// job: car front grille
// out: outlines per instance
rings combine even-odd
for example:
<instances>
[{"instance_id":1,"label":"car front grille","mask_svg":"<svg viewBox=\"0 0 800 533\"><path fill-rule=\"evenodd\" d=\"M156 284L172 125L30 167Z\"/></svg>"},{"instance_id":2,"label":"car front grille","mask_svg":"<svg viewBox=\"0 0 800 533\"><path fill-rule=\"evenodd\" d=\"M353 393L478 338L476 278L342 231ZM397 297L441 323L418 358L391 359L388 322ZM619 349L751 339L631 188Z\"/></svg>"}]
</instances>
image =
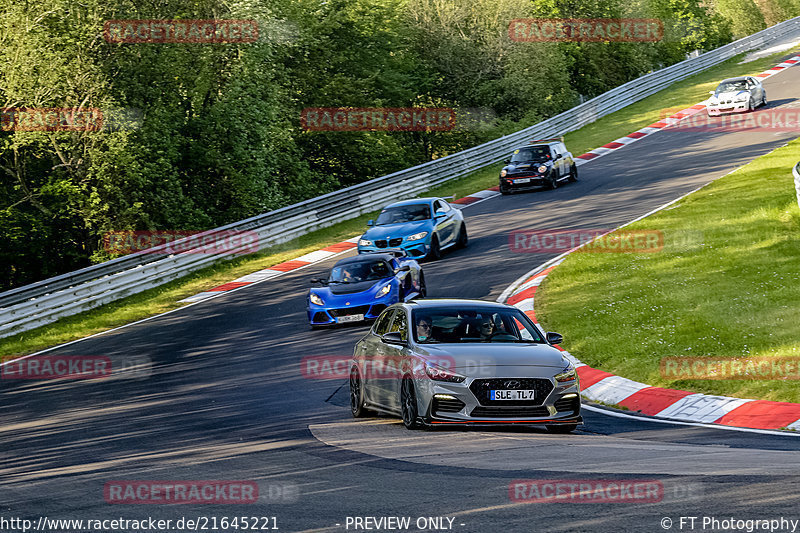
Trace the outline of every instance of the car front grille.
<instances>
[{"instance_id":1,"label":"car front grille","mask_svg":"<svg viewBox=\"0 0 800 533\"><path fill-rule=\"evenodd\" d=\"M493 378L491 379L477 379L473 381L469 388L475 396L479 403L484 406L530 406L541 405L553 389L553 385L550 380L542 378ZM536 390L536 395L534 400L490 400L490 390ZM518 382L518 384L509 384L510 381Z\"/></svg>"},{"instance_id":2,"label":"car front grille","mask_svg":"<svg viewBox=\"0 0 800 533\"><path fill-rule=\"evenodd\" d=\"M389 244L391 247L395 247L400 245L402 242L402 238L394 238L389 240Z\"/></svg>"},{"instance_id":3,"label":"car front grille","mask_svg":"<svg viewBox=\"0 0 800 533\"><path fill-rule=\"evenodd\" d=\"M545 406L533 407L514 407L510 408L492 407L479 407L473 409L469 416L475 417L488 418L509 418L532 417L550 417L549 411Z\"/></svg>"},{"instance_id":4,"label":"car front grille","mask_svg":"<svg viewBox=\"0 0 800 533\"><path fill-rule=\"evenodd\" d=\"M570 398L562 398L558 400L554 403L554 406L559 413L574 412L579 410L580 406L580 401L579 397L575 396Z\"/></svg>"},{"instance_id":5,"label":"car front grille","mask_svg":"<svg viewBox=\"0 0 800 533\"><path fill-rule=\"evenodd\" d=\"M376 240L375 242L375 246L379 248L386 248L388 245L387 240Z\"/></svg>"},{"instance_id":6,"label":"car front grille","mask_svg":"<svg viewBox=\"0 0 800 533\"><path fill-rule=\"evenodd\" d=\"M458 412L462 410L466 406L461 400L455 399L446 399L434 398L433 403L433 412L451 413Z\"/></svg>"},{"instance_id":7,"label":"car front grille","mask_svg":"<svg viewBox=\"0 0 800 533\"><path fill-rule=\"evenodd\" d=\"M324 312L315 312L313 319L314 322L328 322L329 320L329 316Z\"/></svg>"},{"instance_id":8,"label":"car front grille","mask_svg":"<svg viewBox=\"0 0 800 533\"><path fill-rule=\"evenodd\" d=\"M361 306L356 306L339 309L332 309L328 310L329 315L335 317L358 314L366 314L370 307L369 305L363 305Z\"/></svg>"}]
</instances>

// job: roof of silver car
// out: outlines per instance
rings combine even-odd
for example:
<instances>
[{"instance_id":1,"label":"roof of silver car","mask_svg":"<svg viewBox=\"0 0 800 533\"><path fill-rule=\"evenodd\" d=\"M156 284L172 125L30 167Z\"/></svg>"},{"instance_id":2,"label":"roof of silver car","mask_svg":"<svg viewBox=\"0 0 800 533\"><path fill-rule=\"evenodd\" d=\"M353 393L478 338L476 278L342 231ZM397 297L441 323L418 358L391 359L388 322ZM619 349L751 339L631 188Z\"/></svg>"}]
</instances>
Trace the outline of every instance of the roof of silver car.
<instances>
[{"instance_id":1,"label":"roof of silver car","mask_svg":"<svg viewBox=\"0 0 800 533\"><path fill-rule=\"evenodd\" d=\"M499 308L507 308L512 306L492 301L473 299L441 298L428 298L420 300L413 300L406 302L407 304L422 308L446 307L459 306L492 307Z\"/></svg>"}]
</instances>

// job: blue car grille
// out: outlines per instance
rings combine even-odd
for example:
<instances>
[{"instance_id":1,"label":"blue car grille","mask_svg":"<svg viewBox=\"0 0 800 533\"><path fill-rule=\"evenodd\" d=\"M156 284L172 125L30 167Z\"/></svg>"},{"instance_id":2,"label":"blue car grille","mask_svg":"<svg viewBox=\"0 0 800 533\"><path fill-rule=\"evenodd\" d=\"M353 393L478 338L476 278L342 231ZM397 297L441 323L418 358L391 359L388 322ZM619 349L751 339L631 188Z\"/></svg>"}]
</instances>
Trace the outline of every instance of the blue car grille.
<instances>
[{"instance_id":1,"label":"blue car grille","mask_svg":"<svg viewBox=\"0 0 800 533\"><path fill-rule=\"evenodd\" d=\"M349 315L360 314L366 314L370 307L369 305L363 305L361 306L357 306L349 307L341 309L332 309L328 310L329 314L334 317Z\"/></svg>"},{"instance_id":2,"label":"blue car grille","mask_svg":"<svg viewBox=\"0 0 800 533\"><path fill-rule=\"evenodd\" d=\"M389 245L388 244L387 240L376 240L375 242L375 246L379 248L385 248Z\"/></svg>"},{"instance_id":3,"label":"blue car grille","mask_svg":"<svg viewBox=\"0 0 800 533\"><path fill-rule=\"evenodd\" d=\"M393 238L388 240L384 239L374 241L377 248L398 247L402 242L403 238Z\"/></svg>"}]
</instances>

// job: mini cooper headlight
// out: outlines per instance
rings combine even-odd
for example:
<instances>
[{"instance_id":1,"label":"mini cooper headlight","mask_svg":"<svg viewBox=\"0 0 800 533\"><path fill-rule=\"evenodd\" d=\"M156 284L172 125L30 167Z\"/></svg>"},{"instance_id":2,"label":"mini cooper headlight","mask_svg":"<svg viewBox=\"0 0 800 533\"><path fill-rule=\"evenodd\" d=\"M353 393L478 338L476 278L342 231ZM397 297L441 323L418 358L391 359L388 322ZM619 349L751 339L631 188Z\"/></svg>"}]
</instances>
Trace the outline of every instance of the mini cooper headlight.
<instances>
[{"instance_id":1,"label":"mini cooper headlight","mask_svg":"<svg viewBox=\"0 0 800 533\"><path fill-rule=\"evenodd\" d=\"M433 365L429 363L425 363L425 369L426 375L433 380L438 381L442 381L456 383L462 383L466 378L453 372Z\"/></svg>"},{"instance_id":2,"label":"mini cooper headlight","mask_svg":"<svg viewBox=\"0 0 800 533\"><path fill-rule=\"evenodd\" d=\"M377 293L375 297L375 298L379 298L384 296L390 292L392 284L390 283L382 287Z\"/></svg>"},{"instance_id":3,"label":"mini cooper headlight","mask_svg":"<svg viewBox=\"0 0 800 533\"><path fill-rule=\"evenodd\" d=\"M505 177L507 175L507 171L506 169L502 169L500 173L500 177Z\"/></svg>"},{"instance_id":4,"label":"mini cooper headlight","mask_svg":"<svg viewBox=\"0 0 800 533\"><path fill-rule=\"evenodd\" d=\"M365 239L361 239L358 241L358 245L361 246L369 246L373 245L373 242L369 240Z\"/></svg>"},{"instance_id":5,"label":"mini cooper headlight","mask_svg":"<svg viewBox=\"0 0 800 533\"><path fill-rule=\"evenodd\" d=\"M537 170L539 173L543 173L547 171L547 166L543 165L542 165L538 167Z\"/></svg>"},{"instance_id":6,"label":"mini cooper headlight","mask_svg":"<svg viewBox=\"0 0 800 533\"><path fill-rule=\"evenodd\" d=\"M310 301L316 305L320 305L320 306L324 305L324 301L317 295L314 293L310 293L309 296Z\"/></svg>"},{"instance_id":7,"label":"mini cooper headlight","mask_svg":"<svg viewBox=\"0 0 800 533\"><path fill-rule=\"evenodd\" d=\"M560 373L555 375L554 378L558 383L565 383L573 381L577 379L577 374L575 368L570 364Z\"/></svg>"},{"instance_id":8,"label":"mini cooper headlight","mask_svg":"<svg viewBox=\"0 0 800 533\"><path fill-rule=\"evenodd\" d=\"M414 241L423 239L428 235L428 231L423 231L412 235L407 238L408 241Z\"/></svg>"}]
</instances>

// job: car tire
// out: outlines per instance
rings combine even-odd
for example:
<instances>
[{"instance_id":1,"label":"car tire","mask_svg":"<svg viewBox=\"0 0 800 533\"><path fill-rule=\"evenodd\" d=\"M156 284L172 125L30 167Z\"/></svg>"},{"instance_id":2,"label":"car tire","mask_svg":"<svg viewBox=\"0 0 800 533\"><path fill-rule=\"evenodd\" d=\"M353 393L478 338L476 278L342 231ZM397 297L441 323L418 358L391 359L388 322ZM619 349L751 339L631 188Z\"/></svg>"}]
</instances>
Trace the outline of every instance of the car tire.
<instances>
[{"instance_id":1,"label":"car tire","mask_svg":"<svg viewBox=\"0 0 800 533\"><path fill-rule=\"evenodd\" d=\"M462 221L460 229L456 246L457 249L462 249L467 247L468 243L468 236L466 226Z\"/></svg>"},{"instance_id":2,"label":"car tire","mask_svg":"<svg viewBox=\"0 0 800 533\"><path fill-rule=\"evenodd\" d=\"M765 90L762 95L762 97L761 106L766 107L768 103L767 98Z\"/></svg>"},{"instance_id":3,"label":"car tire","mask_svg":"<svg viewBox=\"0 0 800 533\"><path fill-rule=\"evenodd\" d=\"M551 177L548 181L546 188L549 190L553 190L557 189L558 185L558 180L555 174L555 170L554 168L551 172Z\"/></svg>"},{"instance_id":4,"label":"car tire","mask_svg":"<svg viewBox=\"0 0 800 533\"><path fill-rule=\"evenodd\" d=\"M425 258L430 261L435 261L441 259L441 251L439 243L438 236L434 233L431 241L430 250Z\"/></svg>"},{"instance_id":5,"label":"car tire","mask_svg":"<svg viewBox=\"0 0 800 533\"><path fill-rule=\"evenodd\" d=\"M406 428L410 430L414 430L421 429L424 425L420 423L414 383L410 376L404 376L401 387L401 395L400 400L402 413L403 423Z\"/></svg>"},{"instance_id":6,"label":"car tire","mask_svg":"<svg viewBox=\"0 0 800 533\"><path fill-rule=\"evenodd\" d=\"M755 110L756 108L756 106L751 96L748 101L748 108L744 111L749 112L751 112Z\"/></svg>"},{"instance_id":7,"label":"car tire","mask_svg":"<svg viewBox=\"0 0 800 533\"><path fill-rule=\"evenodd\" d=\"M575 164L571 165L571 169L568 180L570 182L576 182L578 178L578 173L577 168Z\"/></svg>"},{"instance_id":8,"label":"car tire","mask_svg":"<svg viewBox=\"0 0 800 533\"><path fill-rule=\"evenodd\" d=\"M425 298L427 294L427 292L424 275L421 271L420 275L419 286L419 298Z\"/></svg>"},{"instance_id":9,"label":"car tire","mask_svg":"<svg viewBox=\"0 0 800 533\"><path fill-rule=\"evenodd\" d=\"M510 195L511 193L511 191L509 189L501 187L499 188L501 195Z\"/></svg>"},{"instance_id":10,"label":"car tire","mask_svg":"<svg viewBox=\"0 0 800 533\"><path fill-rule=\"evenodd\" d=\"M565 434L573 432L577 429L577 424L560 424L558 425L547 425L546 428L548 432L556 434Z\"/></svg>"},{"instance_id":11,"label":"car tire","mask_svg":"<svg viewBox=\"0 0 800 533\"><path fill-rule=\"evenodd\" d=\"M363 391L364 389L359 370L355 367L352 367L350 374L350 401L351 413L354 418L362 418L370 415L371 411L364 406L364 396Z\"/></svg>"}]
</instances>

